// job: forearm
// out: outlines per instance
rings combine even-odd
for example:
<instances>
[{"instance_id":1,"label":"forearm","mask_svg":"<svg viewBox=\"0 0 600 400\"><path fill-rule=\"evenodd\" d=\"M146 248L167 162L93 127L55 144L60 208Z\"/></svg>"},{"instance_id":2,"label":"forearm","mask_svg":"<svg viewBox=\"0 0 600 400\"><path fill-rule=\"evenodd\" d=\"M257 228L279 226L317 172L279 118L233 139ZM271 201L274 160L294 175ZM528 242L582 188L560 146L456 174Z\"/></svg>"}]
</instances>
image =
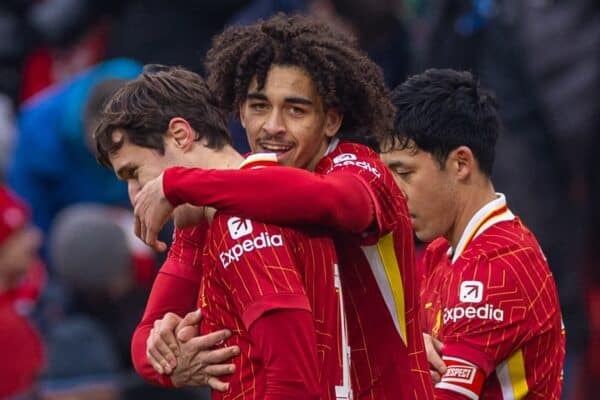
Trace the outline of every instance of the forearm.
<instances>
[{"instance_id":1,"label":"forearm","mask_svg":"<svg viewBox=\"0 0 600 400\"><path fill-rule=\"evenodd\" d=\"M163 272L159 272L152 288L144 314L132 337L131 350L133 365L140 376L151 383L168 387L173 386L169 376L158 373L147 359L147 340L155 321L161 318L168 312L183 316L196 308L198 289L197 283Z\"/></svg>"},{"instance_id":2,"label":"forearm","mask_svg":"<svg viewBox=\"0 0 600 400\"><path fill-rule=\"evenodd\" d=\"M316 336L311 313L303 310L287 309L272 312L264 315L253 323L249 331L250 335L263 357L266 378L265 387L265 400L308 400L321 398L320 388L317 376L318 367L316 349Z\"/></svg>"},{"instance_id":3,"label":"forearm","mask_svg":"<svg viewBox=\"0 0 600 400\"><path fill-rule=\"evenodd\" d=\"M374 223L374 208L370 194L358 177L347 173L320 175L296 168L274 167L246 170L212 170L190 169L176 167L165 171L163 183L166 197L174 205L185 203L210 206L232 215L239 215L265 222L282 225L301 224L316 224L354 233L365 231Z\"/></svg>"}]
</instances>

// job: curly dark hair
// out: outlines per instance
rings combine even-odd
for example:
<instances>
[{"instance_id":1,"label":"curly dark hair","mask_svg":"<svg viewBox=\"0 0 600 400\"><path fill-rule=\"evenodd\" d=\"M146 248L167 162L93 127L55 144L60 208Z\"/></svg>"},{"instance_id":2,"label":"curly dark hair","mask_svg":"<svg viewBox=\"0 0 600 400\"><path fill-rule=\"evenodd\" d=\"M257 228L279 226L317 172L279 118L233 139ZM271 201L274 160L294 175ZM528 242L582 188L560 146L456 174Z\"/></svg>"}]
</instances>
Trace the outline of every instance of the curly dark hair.
<instances>
[{"instance_id":1,"label":"curly dark hair","mask_svg":"<svg viewBox=\"0 0 600 400\"><path fill-rule=\"evenodd\" d=\"M434 155L442 169L450 152L463 145L471 149L479 164L480 170L489 177L492 173L495 146L502 127L497 101L493 92L483 88L470 72L447 69L429 69L422 73L411 77L392 91L392 101L397 110L394 133L384 140L385 147L408 148L413 142L420 149Z\"/></svg>"},{"instance_id":2,"label":"curly dark hair","mask_svg":"<svg viewBox=\"0 0 600 400\"><path fill-rule=\"evenodd\" d=\"M139 77L129 82L116 91L104 108L94 134L97 161L105 167L112 168L109 157L123 146L123 140L114 143L111 135L117 130L122 130L130 142L136 145L157 150L160 154L164 154L164 140L170 120L175 117L185 118L196 133L196 140L207 139L206 147L218 149L232 142L226 124L226 111L217 106L217 102L203 78L197 74L181 67L171 67L159 65L147 65Z\"/></svg>"},{"instance_id":3,"label":"curly dark hair","mask_svg":"<svg viewBox=\"0 0 600 400\"><path fill-rule=\"evenodd\" d=\"M284 65L300 67L310 75L326 109L337 108L344 117L338 138L373 145L374 137L386 134L393 130L394 109L380 68L358 48L354 39L343 35L308 17L297 15L289 16L281 13L248 26L232 26L214 38L212 48L208 51L205 63L208 85L218 98L220 105L239 117L239 105L244 102L250 82L256 76L259 90L264 87L268 71L272 65Z\"/></svg>"}]
</instances>

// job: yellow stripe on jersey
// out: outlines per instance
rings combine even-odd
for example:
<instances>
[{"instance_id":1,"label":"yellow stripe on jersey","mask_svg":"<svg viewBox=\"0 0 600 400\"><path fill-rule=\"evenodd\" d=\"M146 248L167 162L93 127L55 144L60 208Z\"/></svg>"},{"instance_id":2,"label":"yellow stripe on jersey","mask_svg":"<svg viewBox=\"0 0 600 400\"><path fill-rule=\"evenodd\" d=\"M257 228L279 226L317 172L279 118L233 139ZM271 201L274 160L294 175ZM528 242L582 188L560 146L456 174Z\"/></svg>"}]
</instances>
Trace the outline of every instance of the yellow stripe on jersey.
<instances>
[{"instance_id":1,"label":"yellow stripe on jersey","mask_svg":"<svg viewBox=\"0 0 600 400\"><path fill-rule=\"evenodd\" d=\"M394 247L393 232L381 238L376 245L361 247L368 260L370 266L383 298L395 324L397 330L405 344L407 344L406 321L404 290L402 278L399 267Z\"/></svg>"},{"instance_id":2,"label":"yellow stripe on jersey","mask_svg":"<svg viewBox=\"0 0 600 400\"><path fill-rule=\"evenodd\" d=\"M526 377L524 357L523 356L522 350L518 350L507 361L510 379L512 383L513 391L515 400L521 399L525 397L529 391Z\"/></svg>"},{"instance_id":3,"label":"yellow stripe on jersey","mask_svg":"<svg viewBox=\"0 0 600 400\"><path fill-rule=\"evenodd\" d=\"M431 331L431 334L432 336L437 338L440 328L441 330L442 320L442 311L440 310L438 310L436 314L436 321L434 326Z\"/></svg>"},{"instance_id":4,"label":"yellow stripe on jersey","mask_svg":"<svg viewBox=\"0 0 600 400\"><path fill-rule=\"evenodd\" d=\"M524 357L521 348L514 353L505 361L498 366L496 370L499 381L501 385L504 400L516 400L523 399L529 392L526 376Z\"/></svg>"}]
</instances>

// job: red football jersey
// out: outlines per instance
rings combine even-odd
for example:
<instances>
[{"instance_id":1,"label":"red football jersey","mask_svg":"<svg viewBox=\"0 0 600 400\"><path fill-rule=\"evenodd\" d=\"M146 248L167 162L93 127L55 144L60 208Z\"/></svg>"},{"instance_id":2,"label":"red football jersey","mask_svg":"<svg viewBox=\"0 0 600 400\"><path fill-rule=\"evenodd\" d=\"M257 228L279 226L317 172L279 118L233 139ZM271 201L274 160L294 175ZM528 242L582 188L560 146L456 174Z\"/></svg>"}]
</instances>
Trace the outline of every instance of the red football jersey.
<instances>
[{"instance_id":1,"label":"red football jersey","mask_svg":"<svg viewBox=\"0 0 600 400\"><path fill-rule=\"evenodd\" d=\"M443 354L448 370L436 388L436 395L442 398L499 399L559 399L562 385L562 370L565 353L565 339L555 282L540 247L533 234L508 210L504 196L500 194L497 199L487 204L471 219L454 251L446 239L437 239L428 246L424 259L426 276L421 295L425 329L444 343Z\"/></svg>"},{"instance_id":2,"label":"red football jersey","mask_svg":"<svg viewBox=\"0 0 600 400\"><path fill-rule=\"evenodd\" d=\"M322 369L319 373L324 390L323 399L335 399L334 387L341 384L340 331L339 306L334 274L337 261L331 239L323 236L310 236L293 230L264 224L249 220L217 213L209 231L204 262L204 275L201 283L199 304L203 311L202 334L225 328L231 329L234 334L225 345L240 345L241 355L232 360L236 366L236 370L229 380L231 389L224 394L214 393L213 399L262 399L264 394L264 375L261 359L248 334L249 327L266 312L278 309L298 309L312 311L317 338L318 354Z\"/></svg>"},{"instance_id":3,"label":"red football jersey","mask_svg":"<svg viewBox=\"0 0 600 400\"><path fill-rule=\"evenodd\" d=\"M351 353L352 385L358 399L380 400L391 399L433 399L433 390L424 348L419 310L419 286L416 269L412 226L404 197L394 181L392 175L373 150L358 144L333 141L327 154L317 165L315 172L322 174L351 173L359 178L375 200L374 205L377 224L359 238L355 236L337 234L335 243L340 264L340 271L348 324Z\"/></svg>"},{"instance_id":4,"label":"red football jersey","mask_svg":"<svg viewBox=\"0 0 600 400\"><path fill-rule=\"evenodd\" d=\"M345 324L340 310L343 305L339 280L336 274L337 260L334 246L330 237L315 231L301 231L261 223L217 212L209 229L203 261L204 268L198 305L203 309L203 319L200 327L202 335L224 328L232 329L233 335L224 345L239 345L241 350L240 356L232 359L237 368L229 379L230 387L226 393L213 392L213 399L263 399L265 387L265 374L260 355L248 334L251 325L259 318L270 311L280 309L298 309L312 312L317 342L317 349L305 349L317 352L319 365L318 374L322 389L322 400L336 400L336 394L350 390L349 353L343 352ZM257 162L256 157L251 163L254 168Z\"/></svg>"}]
</instances>

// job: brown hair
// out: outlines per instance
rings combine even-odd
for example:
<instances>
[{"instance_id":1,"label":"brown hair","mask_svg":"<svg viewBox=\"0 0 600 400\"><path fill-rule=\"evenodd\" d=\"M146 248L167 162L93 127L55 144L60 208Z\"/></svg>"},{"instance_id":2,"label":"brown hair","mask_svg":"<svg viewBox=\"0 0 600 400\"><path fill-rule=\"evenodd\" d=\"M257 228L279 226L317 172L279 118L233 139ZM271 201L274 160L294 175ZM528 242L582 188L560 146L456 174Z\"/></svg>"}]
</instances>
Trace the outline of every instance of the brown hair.
<instances>
[{"instance_id":1,"label":"brown hair","mask_svg":"<svg viewBox=\"0 0 600 400\"><path fill-rule=\"evenodd\" d=\"M164 155L164 139L170 120L175 117L185 118L196 133L196 140L207 139L207 147L219 149L231 142L226 123L226 112L217 106L216 102L205 81L197 74L180 67L171 67L152 65L145 67L141 75L123 86L117 91L105 106L94 135L98 160L102 165L111 168L109 156L119 150L123 144L123 140L115 143L112 139L113 132L118 129L123 131L131 143L143 147L155 149Z\"/></svg>"},{"instance_id":2,"label":"brown hair","mask_svg":"<svg viewBox=\"0 0 600 400\"><path fill-rule=\"evenodd\" d=\"M208 85L217 97L222 107L238 116L240 104L245 100L250 80L256 76L259 89L263 89L271 64L299 66L311 76L326 109L337 108L345 116L338 136L343 139L369 143L374 134L383 135L393 130L394 109L389 97L381 69L361 51L357 47L354 40L334 31L327 26L307 17L279 14L264 21L260 21L250 26L230 27L214 38L212 48L208 51L205 63Z\"/></svg>"}]
</instances>

